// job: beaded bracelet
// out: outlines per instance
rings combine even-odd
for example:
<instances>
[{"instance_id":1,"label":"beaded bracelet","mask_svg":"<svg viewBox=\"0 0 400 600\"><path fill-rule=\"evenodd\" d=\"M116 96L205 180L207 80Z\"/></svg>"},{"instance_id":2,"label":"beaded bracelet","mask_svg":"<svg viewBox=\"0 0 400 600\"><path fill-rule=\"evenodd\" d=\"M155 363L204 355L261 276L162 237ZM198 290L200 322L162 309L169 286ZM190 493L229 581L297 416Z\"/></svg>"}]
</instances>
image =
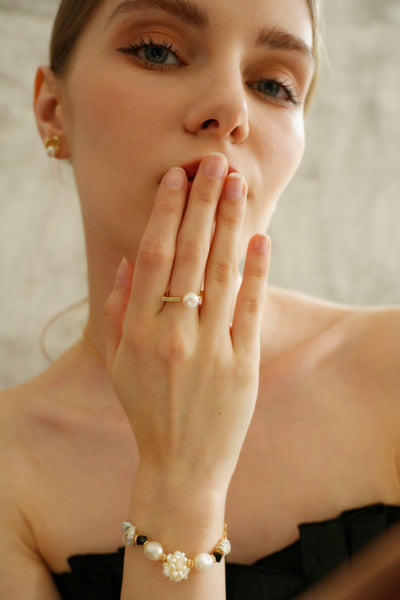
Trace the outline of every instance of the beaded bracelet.
<instances>
[{"instance_id":1,"label":"beaded bracelet","mask_svg":"<svg viewBox=\"0 0 400 600\"><path fill-rule=\"evenodd\" d=\"M219 540L211 553L201 553L197 555L192 559L187 558L183 552L177 551L173 553L165 554L160 542L150 540L147 536L136 534L136 527L129 522L125 521L122 525L123 538L122 539L124 546L128 547L133 546L143 546L145 556L152 561L159 561L163 563L163 574L173 582L179 582L187 578L192 569L202 572L209 570L215 563L220 563L223 558L231 551L231 545L227 537L227 524L224 525L224 530L223 537Z\"/></svg>"}]
</instances>

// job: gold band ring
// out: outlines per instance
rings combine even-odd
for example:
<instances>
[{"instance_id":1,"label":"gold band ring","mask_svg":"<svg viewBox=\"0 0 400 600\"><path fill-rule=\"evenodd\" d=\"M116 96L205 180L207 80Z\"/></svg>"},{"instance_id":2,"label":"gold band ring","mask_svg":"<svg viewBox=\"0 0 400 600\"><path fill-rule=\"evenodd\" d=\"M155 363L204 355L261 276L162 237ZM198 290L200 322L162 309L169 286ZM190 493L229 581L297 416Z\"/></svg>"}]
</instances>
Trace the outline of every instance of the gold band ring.
<instances>
[{"instance_id":1,"label":"gold band ring","mask_svg":"<svg viewBox=\"0 0 400 600\"><path fill-rule=\"evenodd\" d=\"M182 303L185 307L190 308L196 308L201 302L204 297L204 293L200 293L199 295L190 292L182 296L171 296L165 295L161 297L162 302L168 303L166 302Z\"/></svg>"}]
</instances>

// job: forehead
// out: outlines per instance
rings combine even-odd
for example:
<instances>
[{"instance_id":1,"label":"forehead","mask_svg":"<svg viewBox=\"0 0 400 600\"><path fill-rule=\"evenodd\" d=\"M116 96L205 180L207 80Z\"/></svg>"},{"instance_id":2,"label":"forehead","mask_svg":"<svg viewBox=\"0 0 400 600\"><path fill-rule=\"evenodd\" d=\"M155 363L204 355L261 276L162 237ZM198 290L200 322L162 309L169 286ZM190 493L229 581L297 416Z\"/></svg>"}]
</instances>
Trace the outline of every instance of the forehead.
<instances>
[{"instance_id":1,"label":"forehead","mask_svg":"<svg viewBox=\"0 0 400 600\"><path fill-rule=\"evenodd\" d=\"M106 0L102 5L100 12L102 18L107 24L142 13L163 13L184 21L189 25L205 32L216 30L227 32L231 35L238 34L244 35L253 33L261 27L278 27L286 30L302 39L311 48L313 44L313 28L311 11L308 0Z\"/></svg>"}]
</instances>

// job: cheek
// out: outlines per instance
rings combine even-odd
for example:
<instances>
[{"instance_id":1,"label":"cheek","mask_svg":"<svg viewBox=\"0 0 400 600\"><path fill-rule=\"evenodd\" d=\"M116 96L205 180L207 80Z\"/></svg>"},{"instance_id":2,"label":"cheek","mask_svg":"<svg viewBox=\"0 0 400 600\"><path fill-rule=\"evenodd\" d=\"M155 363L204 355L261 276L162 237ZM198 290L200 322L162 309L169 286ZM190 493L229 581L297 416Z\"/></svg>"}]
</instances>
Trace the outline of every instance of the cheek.
<instances>
[{"instance_id":1,"label":"cheek","mask_svg":"<svg viewBox=\"0 0 400 600\"><path fill-rule=\"evenodd\" d=\"M73 162L90 154L100 162L106 160L111 167L116 161L119 165L126 160L132 160L136 155L140 155L149 143L149 139L155 126L154 120L149 117L157 114L155 102L151 95L139 86L134 86L120 77L113 75L103 75L88 79L86 75L79 77L79 72L70 86L71 108L70 113L69 142ZM146 128L140 126L140 122L146 122Z\"/></svg>"},{"instance_id":2,"label":"cheek","mask_svg":"<svg viewBox=\"0 0 400 600\"><path fill-rule=\"evenodd\" d=\"M156 95L151 93L142 85L135 85L125 73L113 72L87 75L89 69L77 68L72 75L67 87L66 109L67 137L76 181L80 197L85 209L89 209L95 219L104 219L112 197L114 214L131 216L133 210L141 210L140 205L134 203L135 196L143 199L143 211L148 210L144 200L154 196L155 173L159 170L156 148L162 126L169 122L165 115L168 105L165 101L161 110L159 99Z\"/></svg>"},{"instance_id":3,"label":"cheek","mask_svg":"<svg viewBox=\"0 0 400 600\"><path fill-rule=\"evenodd\" d=\"M265 161L263 171L267 180L265 189L270 190L274 201L277 201L280 195L287 186L290 181L297 170L303 156L305 144L304 123L302 112L299 110L290 114L286 113L281 115L277 119L270 121L264 140L264 151Z\"/></svg>"},{"instance_id":4,"label":"cheek","mask_svg":"<svg viewBox=\"0 0 400 600\"><path fill-rule=\"evenodd\" d=\"M88 69L81 73L76 68L66 87L64 119L73 170L85 222L108 238L128 246L131 240L141 234L150 213L158 183L156 176L161 168L157 161L157 140L168 105L161 111L156 99L142 87L133 85L129 78L106 73L87 75Z\"/></svg>"},{"instance_id":5,"label":"cheek","mask_svg":"<svg viewBox=\"0 0 400 600\"><path fill-rule=\"evenodd\" d=\"M267 121L264 116L264 121L260 118L259 123L264 122L264 126L258 128L255 146L255 153L259 159L253 198L248 207L248 236L257 231L265 231L268 225L280 196L296 172L303 156L305 143L304 128L304 121L300 109L296 114L280 113Z\"/></svg>"}]
</instances>

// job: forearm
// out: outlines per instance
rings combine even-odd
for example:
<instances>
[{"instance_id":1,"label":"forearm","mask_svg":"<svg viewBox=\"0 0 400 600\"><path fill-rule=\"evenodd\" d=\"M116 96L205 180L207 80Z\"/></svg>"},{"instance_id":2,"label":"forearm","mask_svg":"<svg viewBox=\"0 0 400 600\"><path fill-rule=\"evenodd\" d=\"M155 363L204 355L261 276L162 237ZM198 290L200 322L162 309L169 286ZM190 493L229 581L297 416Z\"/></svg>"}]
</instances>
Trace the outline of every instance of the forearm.
<instances>
[{"instance_id":1,"label":"forearm","mask_svg":"<svg viewBox=\"0 0 400 600\"><path fill-rule=\"evenodd\" d=\"M180 170L171 170L160 184L149 221L143 236L133 270L122 263L115 287L105 306L105 325L107 333L107 363L114 388L131 424L141 460L135 480L130 513L126 518L136 526L139 533L160 542L165 553L183 552L191 559L202 553L211 553L223 533L227 490L252 418L257 397L260 354L260 325L265 300L269 255L269 240L263 235L256 235L250 240L240 289L237 293L241 238L247 198L247 185L239 174L228 174L226 157L211 154L203 159L188 197L186 175ZM148 560L139 547L128 547L126 554L121 600L225 600L225 581L223 563L212 564L210 570L200 573L193 569L187 580L173 584L163 574L162 564ZM204 290L202 307L162 306L164 289L180 299L182 290ZM183 177L182 186L176 184Z\"/></svg>"},{"instance_id":2,"label":"forearm","mask_svg":"<svg viewBox=\"0 0 400 600\"><path fill-rule=\"evenodd\" d=\"M211 553L222 536L224 527L225 491L210 491L206 485L196 489L190 482L186 485L176 481L164 481L150 477L140 475L136 478L133 492L129 520L137 526L137 533L145 535L151 540L158 541L166 554L181 551L190 559L201 553ZM145 556L143 546L126 547L121 600L210 600L225 600L225 576L224 559L204 572L198 572L193 568L185 579L180 582L171 582L163 572L163 563L150 560Z\"/></svg>"}]
</instances>

